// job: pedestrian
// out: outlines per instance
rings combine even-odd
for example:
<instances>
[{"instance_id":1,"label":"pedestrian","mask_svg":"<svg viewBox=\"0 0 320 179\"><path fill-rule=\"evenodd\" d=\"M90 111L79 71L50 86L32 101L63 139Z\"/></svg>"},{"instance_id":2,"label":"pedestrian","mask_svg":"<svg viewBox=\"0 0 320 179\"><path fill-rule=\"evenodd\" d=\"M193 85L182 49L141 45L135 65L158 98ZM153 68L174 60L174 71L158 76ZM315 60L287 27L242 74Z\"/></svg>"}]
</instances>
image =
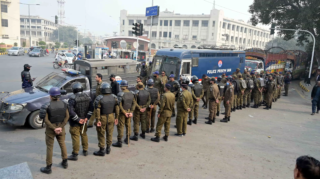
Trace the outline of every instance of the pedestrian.
<instances>
[{"instance_id":1,"label":"pedestrian","mask_svg":"<svg viewBox=\"0 0 320 179\"><path fill-rule=\"evenodd\" d=\"M284 78L284 85L285 91L284 96L288 96L288 91L291 81L292 77L291 76L290 71L287 71L287 72Z\"/></svg>"},{"instance_id":2,"label":"pedestrian","mask_svg":"<svg viewBox=\"0 0 320 179\"><path fill-rule=\"evenodd\" d=\"M64 127L67 123L69 119L69 114L67 104L59 100L61 93L60 89L57 87L52 87L49 91L50 99L49 103L42 106L39 114L40 118L45 120L46 128L45 133L46 137L45 139L47 148L46 153L46 167L43 167L39 170L42 172L48 174L52 173L51 166L52 166L53 146L54 142L54 138L56 138L59 144L61 151L62 161L61 166L66 169L68 166L67 157L67 151L65 143L65 129Z\"/></svg>"},{"instance_id":3,"label":"pedestrian","mask_svg":"<svg viewBox=\"0 0 320 179\"><path fill-rule=\"evenodd\" d=\"M146 133L152 133L156 130L154 130L155 124L155 118L157 106L159 104L160 100L160 94L158 89L153 87L154 83L153 79L149 79L147 83L148 86L148 90L150 94L151 100L150 104L147 109L147 117L146 126L147 128Z\"/></svg>"},{"instance_id":4,"label":"pedestrian","mask_svg":"<svg viewBox=\"0 0 320 179\"><path fill-rule=\"evenodd\" d=\"M190 125L192 125L192 121L195 124L197 124L198 113L199 109L199 103L204 94L203 86L199 84L198 79L199 78L195 75L193 76L192 76L191 80L193 84L191 86L191 92L193 100L193 105L191 111L189 113L189 120L187 124ZM195 120L192 120L193 119Z\"/></svg>"},{"instance_id":5,"label":"pedestrian","mask_svg":"<svg viewBox=\"0 0 320 179\"><path fill-rule=\"evenodd\" d=\"M162 126L164 125L165 131L165 136L162 138L166 141L168 141L169 132L171 119L173 108L175 102L175 98L174 94L170 92L171 85L167 83L166 85L165 83L164 91L165 91L161 97L159 110L158 111L158 116L157 114L158 120L156 130L155 138L151 138L152 141L156 142L160 142L160 138Z\"/></svg>"},{"instance_id":6,"label":"pedestrian","mask_svg":"<svg viewBox=\"0 0 320 179\"><path fill-rule=\"evenodd\" d=\"M140 72L141 81L145 87L146 84L147 78L147 68L145 62L142 62Z\"/></svg>"},{"instance_id":7,"label":"pedestrian","mask_svg":"<svg viewBox=\"0 0 320 179\"><path fill-rule=\"evenodd\" d=\"M91 116L93 111L93 107L90 96L88 94L84 93L83 92L83 87L81 83L77 82L72 85L72 89L74 94L69 98L68 103L68 111L70 116L69 121L70 127L69 131L71 135L73 151L72 150L72 155L68 157L68 160L72 160L74 161L78 160L78 155L80 147L80 136L83 150L83 155L86 156L88 155L88 137L86 131L87 133L87 125L84 125L88 122L87 121Z\"/></svg>"},{"instance_id":8,"label":"pedestrian","mask_svg":"<svg viewBox=\"0 0 320 179\"><path fill-rule=\"evenodd\" d=\"M208 93L209 112L209 117L205 119L209 119L210 120L205 123L208 124L212 125L212 123L215 123L216 113L217 107L217 103L219 103L219 101L218 99L220 95L220 93L217 83L216 85L216 80L213 76L210 80L211 85L209 86Z\"/></svg>"},{"instance_id":9,"label":"pedestrian","mask_svg":"<svg viewBox=\"0 0 320 179\"><path fill-rule=\"evenodd\" d=\"M281 91L284 84L284 78L282 74L282 72L279 72L278 76L278 80L279 86L277 93L278 96L277 97L279 100L281 97Z\"/></svg>"},{"instance_id":10,"label":"pedestrian","mask_svg":"<svg viewBox=\"0 0 320 179\"><path fill-rule=\"evenodd\" d=\"M96 97L100 95L101 93L102 76L100 73L98 73L95 78L95 79L97 83L96 89L96 93L95 95ZM93 126L94 121L96 117L95 115L96 111L96 109L94 109L92 116L91 116L88 124L88 128L92 128Z\"/></svg>"},{"instance_id":11,"label":"pedestrian","mask_svg":"<svg viewBox=\"0 0 320 179\"><path fill-rule=\"evenodd\" d=\"M120 90L119 84L116 80L115 77L117 77L113 74L111 74L109 78L110 78L112 90L112 94L117 95L119 92L119 88Z\"/></svg>"},{"instance_id":12,"label":"pedestrian","mask_svg":"<svg viewBox=\"0 0 320 179\"><path fill-rule=\"evenodd\" d=\"M142 133L139 135L145 140L146 124L147 115L146 117L147 112L146 108L150 105L151 99L149 91L146 90L142 87L144 86L143 83L139 82L137 85L138 89L135 93L136 103L134 112L133 116L134 126L134 136L130 137L130 140L138 141L139 127L141 123L141 129Z\"/></svg>"},{"instance_id":13,"label":"pedestrian","mask_svg":"<svg viewBox=\"0 0 320 179\"><path fill-rule=\"evenodd\" d=\"M202 98L203 104L202 108L203 107L205 109L207 109L208 97L207 91L210 85L210 81L209 77L205 74L204 73L201 80L202 86L203 84L204 94Z\"/></svg>"},{"instance_id":14,"label":"pedestrian","mask_svg":"<svg viewBox=\"0 0 320 179\"><path fill-rule=\"evenodd\" d=\"M237 101L238 99L238 95L240 92L240 85L237 81L237 76L235 75L232 76L232 81L234 88L234 96L233 101L231 107L232 105L232 111L235 112L236 110L237 108L238 110L238 105Z\"/></svg>"},{"instance_id":15,"label":"pedestrian","mask_svg":"<svg viewBox=\"0 0 320 179\"><path fill-rule=\"evenodd\" d=\"M319 179L320 177L320 161L310 156L301 156L296 159L296 163L294 171L294 179Z\"/></svg>"},{"instance_id":16,"label":"pedestrian","mask_svg":"<svg viewBox=\"0 0 320 179\"><path fill-rule=\"evenodd\" d=\"M137 76L136 83L137 81L136 90L140 89L138 87L138 83L142 83L142 81L143 77L139 76ZM143 83L143 88L145 88L145 85Z\"/></svg>"},{"instance_id":17,"label":"pedestrian","mask_svg":"<svg viewBox=\"0 0 320 179\"><path fill-rule=\"evenodd\" d=\"M314 115L316 111L316 107L317 109L317 113L319 113L319 109L320 95L320 81L317 81L317 83L313 88L312 93L311 91L312 107L312 114L310 115Z\"/></svg>"},{"instance_id":18,"label":"pedestrian","mask_svg":"<svg viewBox=\"0 0 320 179\"><path fill-rule=\"evenodd\" d=\"M90 56L89 52L87 52L86 57L87 59L91 59L91 54Z\"/></svg>"},{"instance_id":19,"label":"pedestrian","mask_svg":"<svg viewBox=\"0 0 320 179\"><path fill-rule=\"evenodd\" d=\"M79 53L77 55L78 59L76 60L82 60L82 58L83 56L81 51L79 51Z\"/></svg>"},{"instance_id":20,"label":"pedestrian","mask_svg":"<svg viewBox=\"0 0 320 179\"><path fill-rule=\"evenodd\" d=\"M112 137L114 126L114 124L118 125L119 110L119 106L118 99L116 95L112 94L112 89L110 84L105 82L101 84L101 95L98 96L95 101L96 115L97 120L96 124L97 128L96 127L99 144L98 145L100 150L94 152L94 155L99 156L103 156L106 154L110 154L111 150L110 145L111 147L112 141ZM106 142L107 146L106 151L104 151Z\"/></svg>"},{"instance_id":21,"label":"pedestrian","mask_svg":"<svg viewBox=\"0 0 320 179\"><path fill-rule=\"evenodd\" d=\"M155 71L153 74L154 86L154 88L157 88L159 92L160 91L161 91L163 87L163 83L162 85L161 80L159 76L159 71Z\"/></svg>"},{"instance_id":22,"label":"pedestrian","mask_svg":"<svg viewBox=\"0 0 320 179\"><path fill-rule=\"evenodd\" d=\"M21 73L22 87L23 89L28 88L33 86L33 82L35 79L34 77L32 80L31 76L30 71L31 66L29 64L25 64L24 67L24 69Z\"/></svg>"},{"instance_id":23,"label":"pedestrian","mask_svg":"<svg viewBox=\"0 0 320 179\"><path fill-rule=\"evenodd\" d=\"M127 145L129 143L129 139L128 136L130 135L131 131L130 123L133 111L134 111L136 102L133 93L128 90L128 83L126 80L122 80L120 85L121 87L122 92L119 92L118 97L119 106L120 110L118 120L117 130L118 134L117 139L119 140L111 146L118 147L122 147L122 141L124 126L126 126L126 137L124 141Z\"/></svg>"},{"instance_id":24,"label":"pedestrian","mask_svg":"<svg viewBox=\"0 0 320 179\"><path fill-rule=\"evenodd\" d=\"M171 93L173 93L175 97L175 101L177 101L179 92L180 92L180 86L179 82L175 80L175 76L176 75L172 74L169 76L169 80L168 85L169 83L171 87L170 89ZM175 106L173 106L172 117L175 117Z\"/></svg>"},{"instance_id":25,"label":"pedestrian","mask_svg":"<svg viewBox=\"0 0 320 179\"><path fill-rule=\"evenodd\" d=\"M162 86L163 85L167 84L168 80L168 77L166 76L166 72L164 71L161 72L161 78L160 76L161 82ZM165 88L162 88L161 95L164 91L162 90Z\"/></svg>"},{"instance_id":26,"label":"pedestrian","mask_svg":"<svg viewBox=\"0 0 320 179\"><path fill-rule=\"evenodd\" d=\"M276 87L275 80L273 80L273 76L271 75L267 76L269 77L268 82L267 80L265 91L266 89L266 108L263 108L268 110L272 108L272 104L274 96L274 92L276 89Z\"/></svg>"},{"instance_id":27,"label":"pedestrian","mask_svg":"<svg viewBox=\"0 0 320 179\"><path fill-rule=\"evenodd\" d=\"M228 122L230 121L231 109L231 102L233 101L234 93L234 87L232 83L231 82L232 78L227 78L226 81L226 85L224 89L223 97L222 98L224 102L225 112L225 117L221 120L219 121L222 122Z\"/></svg>"},{"instance_id":28,"label":"pedestrian","mask_svg":"<svg viewBox=\"0 0 320 179\"><path fill-rule=\"evenodd\" d=\"M273 92L273 102L276 102L278 98L278 94L277 96L279 86L278 73L279 72L274 72L273 75L273 80L275 84L276 88Z\"/></svg>"},{"instance_id":29,"label":"pedestrian","mask_svg":"<svg viewBox=\"0 0 320 179\"><path fill-rule=\"evenodd\" d=\"M177 103L177 116L176 121L177 133L174 135L179 136L184 136L186 135L187 127L187 122L188 114L191 110L193 105L193 100L191 94L188 90L188 87L189 79L185 77L182 77L181 82L181 89L182 91L178 98Z\"/></svg>"},{"instance_id":30,"label":"pedestrian","mask_svg":"<svg viewBox=\"0 0 320 179\"><path fill-rule=\"evenodd\" d=\"M237 81L239 85L240 91L237 96L238 97L237 101L238 107L238 109L242 110L243 104L243 100L244 92L246 89L247 88L245 80L243 80L241 72L240 74L239 72Z\"/></svg>"},{"instance_id":31,"label":"pedestrian","mask_svg":"<svg viewBox=\"0 0 320 179\"><path fill-rule=\"evenodd\" d=\"M245 77L246 81L245 79L247 86L247 87L244 92L243 104L243 108L249 108L250 106L251 100L251 96L252 90L254 87L253 81L250 75L251 74L247 74L249 73L248 71L246 75L245 73L246 79Z\"/></svg>"}]
</instances>

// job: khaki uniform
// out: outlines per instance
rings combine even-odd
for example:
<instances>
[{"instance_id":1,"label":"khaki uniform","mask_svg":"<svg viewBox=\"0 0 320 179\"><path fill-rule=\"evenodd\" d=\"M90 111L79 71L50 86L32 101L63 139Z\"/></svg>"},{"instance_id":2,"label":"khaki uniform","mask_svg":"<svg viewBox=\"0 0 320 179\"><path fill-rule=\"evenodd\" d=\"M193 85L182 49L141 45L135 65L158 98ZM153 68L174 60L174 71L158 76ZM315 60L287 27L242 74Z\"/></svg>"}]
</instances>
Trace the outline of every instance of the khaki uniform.
<instances>
[{"instance_id":1,"label":"khaki uniform","mask_svg":"<svg viewBox=\"0 0 320 179\"><path fill-rule=\"evenodd\" d=\"M73 153L77 155L80 149L80 144L79 146L80 141L80 137L81 137L81 141L82 147L84 151L88 151L88 137L86 131L87 133L87 125L82 125L78 126L70 126L69 131L71 135L73 149ZM83 129L83 134L82 132ZM83 128L84 126L84 130Z\"/></svg>"},{"instance_id":2,"label":"khaki uniform","mask_svg":"<svg viewBox=\"0 0 320 179\"><path fill-rule=\"evenodd\" d=\"M155 118L157 107L158 104L160 100L160 95L158 91L158 97L156 101L155 100L154 104L149 104L154 106L154 108L152 110L152 112L150 106L147 107L147 118L146 125L147 129L152 128L150 129L154 129L155 125ZM152 88L154 87L150 87L148 88ZM151 115L150 113L151 110Z\"/></svg>"},{"instance_id":3,"label":"khaki uniform","mask_svg":"<svg viewBox=\"0 0 320 179\"><path fill-rule=\"evenodd\" d=\"M278 96L278 85L279 85L277 80L278 76L274 76L276 77L273 79L276 89L274 90L273 91L273 99L276 100Z\"/></svg>"},{"instance_id":4,"label":"khaki uniform","mask_svg":"<svg viewBox=\"0 0 320 179\"><path fill-rule=\"evenodd\" d=\"M63 160L65 160L68 158L67 153L67 151L65 143L65 136L66 134L64 126L66 125L69 119L69 113L67 108L66 113L66 115L64 121L61 123L56 123L52 124L49 120L48 115L47 113L45 119L46 128L46 132L45 130L46 137L45 139L47 148L46 153L46 162L47 166L52 164L53 148L54 142L54 138L56 138L59 144L61 151L61 155ZM62 132L58 135L53 131L57 128L62 128Z\"/></svg>"},{"instance_id":5,"label":"khaki uniform","mask_svg":"<svg viewBox=\"0 0 320 179\"><path fill-rule=\"evenodd\" d=\"M136 90L139 90L138 83L136 86ZM145 89L145 85L143 83L143 89Z\"/></svg>"},{"instance_id":6,"label":"khaki uniform","mask_svg":"<svg viewBox=\"0 0 320 179\"><path fill-rule=\"evenodd\" d=\"M161 82L161 80L159 76L156 78L155 77L153 78L154 82L154 88L157 88L159 92L163 90L163 86L166 84L163 85Z\"/></svg>"},{"instance_id":7,"label":"khaki uniform","mask_svg":"<svg viewBox=\"0 0 320 179\"><path fill-rule=\"evenodd\" d=\"M248 84L247 87L244 92L243 103L244 106L246 106L250 104L251 102L251 95L252 89L249 89ZM251 77L247 76L246 79L247 80L251 79Z\"/></svg>"},{"instance_id":8,"label":"khaki uniform","mask_svg":"<svg viewBox=\"0 0 320 179\"><path fill-rule=\"evenodd\" d=\"M168 82L168 78L165 74L165 76L160 75L162 76L159 76L161 81L162 86L163 86ZM160 92L159 90L160 94L164 93L164 88L162 88Z\"/></svg>"},{"instance_id":9,"label":"khaki uniform","mask_svg":"<svg viewBox=\"0 0 320 179\"><path fill-rule=\"evenodd\" d=\"M272 102L274 95L274 91L276 90L276 86L274 80L270 81L268 81L266 85L266 99L267 107L271 108L270 107L272 106Z\"/></svg>"},{"instance_id":10,"label":"khaki uniform","mask_svg":"<svg viewBox=\"0 0 320 179\"><path fill-rule=\"evenodd\" d=\"M261 92L259 91L262 91L262 87L260 85L259 79L255 77L253 79L254 83L253 96L254 101L254 105L256 105L256 106L260 104L261 96Z\"/></svg>"},{"instance_id":11,"label":"khaki uniform","mask_svg":"<svg viewBox=\"0 0 320 179\"><path fill-rule=\"evenodd\" d=\"M98 139L99 143L98 146L101 148L105 148L105 143L107 142L107 146L111 146L112 142L112 138L114 127L114 123L116 118L117 120L119 116L119 110L118 101L116 98L116 105L115 103L114 113L101 115L101 105L99 101L99 103L96 110L96 114L97 122L101 121L101 126L96 128L97 132ZM106 96L112 94L105 94ZM106 140L107 137L107 141Z\"/></svg>"},{"instance_id":12,"label":"khaki uniform","mask_svg":"<svg viewBox=\"0 0 320 179\"><path fill-rule=\"evenodd\" d=\"M196 97L195 92L194 94L194 90L191 90L191 92L193 100L193 106L190 112L189 113L189 117L190 119L197 118L198 118L199 104L200 100L198 102L197 99L203 99L202 98L204 95L204 91L202 88L202 92L200 96L201 97ZM195 83L196 84L199 82Z\"/></svg>"},{"instance_id":13,"label":"khaki uniform","mask_svg":"<svg viewBox=\"0 0 320 179\"><path fill-rule=\"evenodd\" d=\"M232 83L228 86L225 86L226 89L225 90L224 94L223 99L225 110L225 118L230 117L231 111L231 104L233 100L234 96L234 87L235 86L231 85Z\"/></svg>"},{"instance_id":14,"label":"khaki uniform","mask_svg":"<svg viewBox=\"0 0 320 179\"><path fill-rule=\"evenodd\" d=\"M188 113L187 109L189 108L192 109L193 104L193 100L191 94L188 90L184 90L179 96L178 98L177 105L177 117L176 119L177 133L181 135L186 133L187 127L187 123Z\"/></svg>"},{"instance_id":15,"label":"khaki uniform","mask_svg":"<svg viewBox=\"0 0 320 179\"><path fill-rule=\"evenodd\" d=\"M240 84L239 89L240 87L240 91L237 96L238 100L237 98L237 106L241 108L243 105L243 98L245 89L242 87L241 83L241 79L242 80L244 79L242 78L237 79L240 81L239 84Z\"/></svg>"},{"instance_id":16,"label":"khaki uniform","mask_svg":"<svg viewBox=\"0 0 320 179\"><path fill-rule=\"evenodd\" d=\"M145 132L147 127L146 128L147 113L147 107L150 105L151 99L149 94L148 100L146 104L147 105L138 105L137 100L135 100L136 104L135 103L136 108L135 108L133 117L134 125L134 133L137 134L139 133L139 126L141 122L141 131L144 132ZM146 108L146 110L143 112L142 112L139 110L144 108ZM138 98L139 94L137 94L136 99ZM140 91L144 89L139 89Z\"/></svg>"},{"instance_id":17,"label":"khaki uniform","mask_svg":"<svg viewBox=\"0 0 320 179\"><path fill-rule=\"evenodd\" d=\"M209 120L214 120L216 116L217 108L217 106L216 99L217 101L220 95L220 92L217 84L211 84L208 90L208 94L209 108Z\"/></svg>"},{"instance_id":18,"label":"khaki uniform","mask_svg":"<svg viewBox=\"0 0 320 179\"><path fill-rule=\"evenodd\" d=\"M90 118L88 125L89 126L93 126L94 120L96 117L95 113L96 115L96 109L94 109L93 114ZM102 81L99 83L97 83L96 90L96 96L97 98L100 94L101 96L101 85L103 82Z\"/></svg>"},{"instance_id":19,"label":"khaki uniform","mask_svg":"<svg viewBox=\"0 0 320 179\"><path fill-rule=\"evenodd\" d=\"M203 78L202 77L202 82L204 93L203 97L202 98L203 103L206 105L208 102L208 96L207 92L210 85L210 80L208 76L207 79Z\"/></svg>"},{"instance_id":20,"label":"khaki uniform","mask_svg":"<svg viewBox=\"0 0 320 179\"><path fill-rule=\"evenodd\" d=\"M164 125L165 131L165 135L168 136L169 136L170 123L171 119L172 111L175 101L175 97L174 94L169 91L168 91L164 93L163 94L160 101L160 106L158 114L160 114L160 116L158 119L157 125L156 128L156 132L155 136L160 137L161 133L162 126Z\"/></svg>"}]
</instances>

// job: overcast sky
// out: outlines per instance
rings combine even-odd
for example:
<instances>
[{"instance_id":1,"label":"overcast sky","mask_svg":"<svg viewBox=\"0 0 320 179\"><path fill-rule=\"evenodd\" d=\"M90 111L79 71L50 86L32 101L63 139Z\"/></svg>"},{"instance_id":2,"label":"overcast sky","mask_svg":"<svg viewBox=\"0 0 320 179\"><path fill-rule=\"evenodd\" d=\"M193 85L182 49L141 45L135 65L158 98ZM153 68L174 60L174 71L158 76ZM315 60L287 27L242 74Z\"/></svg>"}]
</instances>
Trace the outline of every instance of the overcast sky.
<instances>
[{"instance_id":1,"label":"overcast sky","mask_svg":"<svg viewBox=\"0 0 320 179\"><path fill-rule=\"evenodd\" d=\"M152 6L152 0L65 0L65 23L72 25L81 25L79 28L82 32L86 29L90 31L93 35L100 35L105 36L106 34L111 35L114 31L119 32L120 24L119 26L120 10L127 9L129 14L145 14L145 8ZM154 0L154 5L160 6L160 11L167 10L182 14L209 14L213 6L213 0ZM237 19L241 19L246 22L250 19L250 15L248 12L249 7L253 2L253 0L216 0L216 9L220 9L224 10L225 16L229 18ZM58 14L58 5L57 0L19 0L23 3L31 3L40 4L40 6L31 6L30 9L31 15L36 15L54 21L54 16ZM20 9L21 15L28 15L28 6L20 5Z\"/></svg>"}]
</instances>

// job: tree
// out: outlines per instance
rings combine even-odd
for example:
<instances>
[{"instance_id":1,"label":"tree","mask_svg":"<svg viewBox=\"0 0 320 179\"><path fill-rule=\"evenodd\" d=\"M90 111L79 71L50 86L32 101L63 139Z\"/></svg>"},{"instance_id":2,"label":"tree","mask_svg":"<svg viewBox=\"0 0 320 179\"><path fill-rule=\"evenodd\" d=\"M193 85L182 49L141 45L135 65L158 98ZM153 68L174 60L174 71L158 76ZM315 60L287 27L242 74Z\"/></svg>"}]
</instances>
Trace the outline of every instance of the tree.
<instances>
[{"instance_id":1,"label":"tree","mask_svg":"<svg viewBox=\"0 0 320 179\"><path fill-rule=\"evenodd\" d=\"M16 42L15 41L14 46L18 46L18 43Z\"/></svg>"},{"instance_id":2,"label":"tree","mask_svg":"<svg viewBox=\"0 0 320 179\"><path fill-rule=\"evenodd\" d=\"M41 46L45 46L46 44L46 42L42 41L40 41L39 44Z\"/></svg>"},{"instance_id":3,"label":"tree","mask_svg":"<svg viewBox=\"0 0 320 179\"><path fill-rule=\"evenodd\" d=\"M55 48L60 48L61 44L59 42L55 42Z\"/></svg>"},{"instance_id":4,"label":"tree","mask_svg":"<svg viewBox=\"0 0 320 179\"><path fill-rule=\"evenodd\" d=\"M265 49L267 50L273 47L280 47L286 50L299 50L306 51L305 48L305 46L301 46L300 44L297 44L297 40L295 39L291 39L287 41L280 37L277 37L273 39L266 44ZM277 53L281 51L281 49L277 48L275 48L270 51L276 53Z\"/></svg>"},{"instance_id":5,"label":"tree","mask_svg":"<svg viewBox=\"0 0 320 179\"><path fill-rule=\"evenodd\" d=\"M249 11L252 15L250 19L253 25L257 25L259 23L266 24L264 25L274 23L282 29L295 29L308 30L316 37L315 60L320 64L320 13L319 6L320 8L320 0L258 0L254 0L253 4L249 6ZM298 42L301 46L304 42L307 43L313 43L313 38L310 42L310 35L307 33L301 31L297 33L298 37ZM295 31L278 31L279 36L284 35L284 40L291 40L295 35Z\"/></svg>"},{"instance_id":6,"label":"tree","mask_svg":"<svg viewBox=\"0 0 320 179\"><path fill-rule=\"evenodd\" d=\"M26 42L23 42L22 45L24 47L26 47Z\"/></svg>"},{"instance_id":7,"label":"tree","mask_svg":"<svg viewBox=\"0 0 320 179\"><path fill-rule=\"evenodd\" d=\"M59 33L59 38L60 42L63 42L64 44L68 44L69 47L72 47L74 45L74 41L77 40L77 31L75 27L69 26L59 26L59 32L58 34L58 29L53 31L53 37L52 35L51 40L56 41L58 39L58 35ZM82 38L83 37L79 34L78 34L78 38L80 41L81 43Z\"/></svg>"}]
</instances>

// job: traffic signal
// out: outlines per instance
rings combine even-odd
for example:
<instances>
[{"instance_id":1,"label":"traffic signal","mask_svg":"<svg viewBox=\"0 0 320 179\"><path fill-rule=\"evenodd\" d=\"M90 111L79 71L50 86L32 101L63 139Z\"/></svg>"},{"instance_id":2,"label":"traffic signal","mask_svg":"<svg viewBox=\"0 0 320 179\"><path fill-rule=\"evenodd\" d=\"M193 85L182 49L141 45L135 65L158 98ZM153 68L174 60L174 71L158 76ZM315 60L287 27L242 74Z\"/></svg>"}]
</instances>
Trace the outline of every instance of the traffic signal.
<instances>
[{"instance_id":1,"label":"traffic signal","mask_svg":"<svg viewBox=\"0 0 320 179\"><path fill-rule=\"evenodd\" d=\"M143 25L144 24L140 23L139 32L139 36L142 36L143 34Z\"/></svg>"},{"instance_id":2,"label":"traffic signal","mask_svg":"<svg viewBox=\"0 0 320 179\"><path fill-rule=\"evenodd\" d=\"M77 45L79 45L79 40L75 40L75 45L79 46Z\"/></svg>"},{"instance_id":3,"label":"traffic signal","mask_svg":"<svg viewBox=\"0 0 320 179\"><path fill-rule=\"evenodd\" d=\"M275 32L275 28L276 24L274 22L273 24L272 22L271 27L270 35L273 35Z\"/></svg>"},{"instance_id":4,"label":"traffic signal","mask_svg":"<svg viewBox=\"0 0 320 179\"><path fill-rule=\"evenodd\" d=\"M55 19L55 24L58 24L58 16L56 14Z\"/></svg>"},{"instance_id":5,"label":"traffic signal","mask_svg":"<svg viewBox=\"0 0 320 179\"><path fill-rule=\"evenodd\" d=\"M138 28L138 23L133 23L134 28L133 26L132 30L133 28L132 34L138 36L139 31Z\"/></svg>"}]
</instances>

